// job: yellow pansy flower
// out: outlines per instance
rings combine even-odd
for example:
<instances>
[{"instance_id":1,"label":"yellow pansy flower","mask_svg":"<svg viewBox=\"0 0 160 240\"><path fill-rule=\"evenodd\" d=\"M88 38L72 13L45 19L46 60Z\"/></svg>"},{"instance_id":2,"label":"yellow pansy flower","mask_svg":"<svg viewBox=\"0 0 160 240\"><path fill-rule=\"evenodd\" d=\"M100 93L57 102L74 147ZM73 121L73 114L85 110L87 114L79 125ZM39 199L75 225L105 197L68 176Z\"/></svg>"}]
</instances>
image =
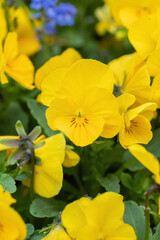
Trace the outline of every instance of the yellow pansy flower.
<instances>
[{"instance_id":1,"label":"yellow pansy flower","mask_svg":"<svg viewBox=\"0 0 160 240\"><path fill-rule=\"evenodd\" d=\"M124 239L137 240L136 235L133 229L130 225L124 223L123 221L124 209L123 196L112 192L108 192L97 196L94 200L91 200L86 198L82 198L72 203L67 205L62 213L62 223L66 229L69 235L72 239L79 240L89 240L108 239L112 240L117 239Z\"/></svg>"},{"instance_id":2,"label":"yellow pansy flower","mask_svg":"<svg viewBox=\"0 0 160 240\"><path fill-rule=\"evenodd\" d=\"M134 54L125 55L117 59L116 59L109 63L109 66L114 75L115 79L115 94L128 93L133 94L136 98L136 102L137 104L141 104L146 102L151 99L150 98L151 94L150 83L150 77L145 64L144 59L140 57L137 53L132 53Z\"/></svg>"},{"instance_id":3,"label":"yellow pansy flower","mask_svg":"<svg viewBox=\"0 0 160 240\"><path fill-rule=\"evenodd\" d=\"M40 158L41 160L41 165L35 165L34 184L34 191L41 196L48 198L52 197L58 194L62 186L63 176L63 171L62 164L64 160L65 154L65 139L63 135L62 134L58 134L51 137L47 138L41 141L45 141L45 144L39 148L35 149L35 156ZM29 180L27 180L22 182L26 185L29 186Z\"/></svg>"},{"instance_id":4,"label":"yellow pansy flower","mask_svg":"<svg viewBox=\"0 0 160 240\"><path fill-rule=\"evenodd\" d=\"M29 59L26 55L19 55L18 47L17 34L14 32L9 32L7 36L4 43L4 47L1 40L0 47L0 79L2 84L8 83L8 80L5 74L5 73L8 75L24 87L28 89L32 89L34 88L33 83L33 79L34 69L33 65Z\"/></svg>"},{"instance_id":5,"label":"yellow pansy flower","mask_svg":"<svg viewBox=\"0 0 160 240\"><path fill-rule=\"evenodd\" d=\"M56 227L53 227L48 235L41 240L71 240L71 239L67 233L66 233L64 229L61 225L57 225Z\"/></svg>"},{"instance_id":6,"label":"yellow pansy flower","mask_svg":"<svg viewBox=\"0 0 160 240\"><path fill-rule=\"evenodd\" d=\"M145 166L148 170L154 174L156 183L159 184L160 184L160 163L158 159L151 153L146 150L143 146L136 144L128 147L129 150L133 156Z\"/></svg>"},{"instance_id":7,"label":"yellow pansy flower","mask_svg":"<svg viewBox=\"0 0 160 240\"><path fill-rule=\"evenodd\" d=\"M102 36L107 32L111 32L109 33L114 34L117 30L118 26L116 22L114 20L111 15L110 10L108 6L104 5L105 6L100 7L95 10L95 15L100 22L97 23L95 28L96 28L97 33L101 36Z\"/></svg>"},{"instance_id":8,"label":"yellow pansy flower","mask_svg":"<svg viewBox=\"0 0 160 240\"><path fill-rule=\"evenodd\" d=\"M110 8L113 15L113 16L119 25L124 26L127 28L129 27L135 22L142 16L148 15L155 12L160 6L160 4L159 0L141 0L143 1L137 0L120 0L122 1L116 0L105 0L105 2Z\"/></svg>"},{"instance_id":9,"label":"yellow pansy flower","mask_svg":"<svg viewBox=\"0 0 160 240\"><path fill-rule=\"evenodd\" d=\"M41 43L40 42L37 38L36 33L34 30L34 28L33 24L29 18L29 10L26 8L19 7L15 9L14 7L11 7L7 9L9 15L9 19L10 28L11 30L16 32L18 36L18 40L19 52L20 54L24 54L29 56L34 54L40 50ZM0 29L2 30L0 34L2 39L4 39L7 34L8 30L7 29L7 25L5 17L4 9L2 6L2 4L0 4ZM15 28L14 24L15 18L17 24Z\"/></svg>"},{"instance_id":10,"label":"yellow pansy flower","mask_svg":"<svg viewBox=\"0 0 160 240\"><path fill-rule=\"evenodd\" d=\"M62 186L63 176L63 170L62 165L66 167L72 167L76 165L80 161L80 157L73 151L69 149L65 149L66 145L64 136L62 134L58 134L51 137L46 138L43 134L35 141L34 140L34 144L38 144L44 142L44 143L45 144L40 147L35 149L35 157L37 157L41 159L41 165L35 165L34 170L35 168L34 181L34 191L41 196L48 198L52 197L58 194ZM6 153L7 158L16 150L12 147L6 146L7 145L0 144L0 151L7 150L7 155ZM0 136L0 140L7 139L19 139L19 137L17 136ZM28 179L24 181L23 182L24 185L29 186L30 184L30 180Z\"/></svg>"},{"instance_id":11,"label":"yellow pansy flower","mask_svg":"<svg viewBox=\"0 0 160 240\"><path fill-rule=\"evenodd\" d=\"M47 81L54 81L54 77L51 76L54 75L54 71L56 70L63 69L61 70L69 68L73 63L80 59L81 59L81 55L74 49L72 48L68 48L61 54L53 57L46 62L43 66L38 69L36 73L35 78L36 87L40 90L42 89L42 83L46 77L49 78L49 80ZM58 84L58 83L59 82L55 83Z\"/></svg>"},{"instance_id":12,"label":"yellow pansy flower","mask_svg":"<svg viewBox=\"0 0 160 240\"><path fill-rule=\"evenodd\" d=\"M111 138L116 135L120 127L121 123L121 119L118 110L117 100L112 93L114 80L111 72L106 65L94 60L88 60L84 59L78 61L71 66L63 76L63 83L57 95L59 94L59 97L53 98L49 107L47 110L46 115L49 126L53 129L58 129L65 133L75 145L81 146L85 146L90 144L100 136ZM51 91L54 88L50 88Z\"/></svg>"},{"instance_id":13,"label":"yellow pansy flower","mask_svg":"<svg viewBox=\"0 0 160 240\"><path fill-rule=\"evenodd\" d=\"M27 232L26 227L26 226L20 215L14 209L10 207L11 204L16 202L8 192L3 192L3 189L1 185L0 186L0 239L7 240L22 240L26 239Z\"/></svg>"},{"instance_id":14,"label":"yellow pansy flower","mask_svg":"<svg viewBox=\"0 0 160 240\"><path fill-rule=\"evenodd\" d=\"M157 107L157 103L146 103L135 108L131 109L129 109L134 103L135 102L135 98L133 95L129 94L124 94L118 97L119 106L119 110L122 115L123 119L123 123L121 128L119 132L119 141L121 145L125 148L133 144L140 143L147 144L152 138L152 134L150 121L148 119L145 115L146 113L150 116L151 113L155 111Z\"/></svg>"},{"instance_id":15,"label":"yellow pansy flower","mask_svg":"<svg viewBox=\"0 0 160 240\"><path fill-rule=\"evenodd\" d=\"M8 10L10 15L10 23L12 27L14 19L16 19L17 25L16 30L15 28L12 30L16 31L16 32L18 36L18 41L19 51L22 55L23 54L30 56L34 54L40 50L41 44L36 35L36 33L34 29L36 26L35 20L33 24L29 18L29 10L26 8L18 7L17 9L13 8L11 8Z\"/></svg>"},{"instance_id":16,"label":"yellow pansy flower","mask_svg":"<svg viewBox=\"0 0 160 240\"><path fill-rule=\"evenodd\" d=\"M148 65L149 71L151 75L155 75L156 70L157 66L152 66L154 65L153 61L157 64L158 59L157 58L159 57L157 52L160 48L159 44L160 34L160 10L158 9L154 14L148 15L143 16L130 27L128 33L129 39L131 43L136 50L142 57L146 58L149 56L150 59L148 59Z\"/></svg>"}]
</instances>

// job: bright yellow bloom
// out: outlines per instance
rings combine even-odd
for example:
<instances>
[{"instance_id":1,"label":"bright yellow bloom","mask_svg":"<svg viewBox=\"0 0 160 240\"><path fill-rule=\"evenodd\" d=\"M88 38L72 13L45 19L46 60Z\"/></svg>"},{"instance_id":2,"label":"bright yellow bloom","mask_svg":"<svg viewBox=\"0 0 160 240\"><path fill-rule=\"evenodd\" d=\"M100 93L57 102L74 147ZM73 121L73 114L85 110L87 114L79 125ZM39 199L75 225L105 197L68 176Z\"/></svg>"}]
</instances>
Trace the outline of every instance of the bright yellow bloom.
<instances>
[{"instance_id":1,"label":"bright yellow bloom","mask_svg":"<svg viewBox=\"0 0 160 240\"><path fill-rule=\"evenodd\" d=\"M105 0L106 3L110 8L113 15L113 16L119 25L125 26L126 28L130 27L130 26L144 15L145 16L155 12L160 6L160 1L158 0L141 0L143 1L137 0L120 0L122 1L116 0Z\"/></svg>"},{"instance_id":2,"label":"bright yellow bloom","mask_svg":"<svg viewBox=\"0 0 160 240\"><path fill-rule=\"evenodd\" d=\"M100 7L95 10L95 14L97 18L100 22L96 24L96 30L99 35L102 36L107 32L111 32L109 33L114 34L117 30L118 26L116 22L114 20L111 15L110 10L108 6L104 5L105 6Z\"/></svg>"},{"instance_id":3,"label":"bright yellow bloom","mask_svg":"<svg viewBox=\"0 0 160 240\"><path fill-rule=\"evenodd\" d=\"M158 9L156 13L149 15L144 16L142 17L129 28L129 39L131 43L138 53L145 58L149 56L149 58L147 61L148 68L150 73L150 75L156 75L159 70L158 68L157 70L157 64L159 67L159 54L160 48L159 44L160 34L160 10Z\"/></svg>"},{"instance_id":4,"label":"bright yellow bloom","mask_svg":"<svg viewBox=\"0 0 160 240\"><path fill-rule=\"evenodd\" d=\"M150 77L143 59L136 53L133 54L125 55L117 59L116 59L109 63L109 66L113 73L115 78L115 93L119 94L122 93L129 93L135 96L136 98L136 102L137 104L141 104L146 102L150 100L151 94L150 81Z\"/></svg>"},{"instance_id":5,"label":"bright yellow bloom","mask_svg":"<svg viewBox=\"0 0 160 240\"><path fill-rule=\"evenodd\" d=\"M158 104L154 103L146 103L135 108L131 109L128 110L129 107L133 105L135 101L135 97L132 95L128 94L124 94L118 97L119 107L120 112L122 115L123 119L123 123L119 133L119 141L121 145L125 148L133 144L140 143L147 144L152 138L152 134L150 121L144 116L147 112L148 115L156 110Z\"/></svg>"},{"instance_id":6,"label":"bright yellow bloom","mask_svg":"<svg viewBox=\"0 0 160 240\"><path fill-rule=\"evenodd\" d=\"M31 84L33 84L33 80L34 68L31 62L27 56L25 55L19 55L17 38L17 34L15 32L9 33L8 34L3 45L1 41L0 45L0 79L2 84L8 83L8 80L5 74L5 73L8 75L24 87L28 89L32 89L35 87Z\"/></svg>"},{"instance_id":7,"label":"bright yellow bloom","mask_svg":"<svg viewBox=\"0 0 160 240\"><path fill-rule=\"evenodd\" d=\"M130 225L124 223L123 220L124 209L123 196L112 192L108 192L103 194L99 195L93 200L86 198L82 198L72 203L67 205L62 213L62 223L66 229L71 238L77 240L91 240L106 239L113 240L117 239L130 240L137 240L135 233L133 229Z\"/></svg>"},{"instance_id":8,"label":"bright yellow bloom","mask_svg":"<svg viewBox=\"0 0 160 240\"><path fill-rule=\"evenodd\" d=\"M14 209L10 207L11 204L16 202L8 192L3 192L3 189L1 185L0 186L0 239L7 240L24 240L26 237L27 232L25 223L24 222L21 217Z\"/></svg>"},{"instance_id":9,"label":"bright yellow bloom","mask_svg":"<svg viewBox=\"0 0 160 240\"><path fill-rule=\"evenodd\" d=\"M160 184L160 164L158 159L151 153L146 150L143 146L136 144L128 147L129 150L135 158L143 164L148 170L154 174L156 183L159 184Z\"/></svg>"},{"instance_id":10,"label":"bright yellow bloom","mask_svg":"<svg viewBox=\"0 0 160 240\"><path fill-rule=\"evenodd\" d=\"M113 85L114 80L111 72L106 65L94 60L87 60L83 59L76 62L68 69L63 77L63 83L61 89L59 89L59 97L53 99L46 113L47 120L49 125L52 129L60 130L66 134L76 145L81 146L85 146L90 144L100 136L111 138L116 135L121 125L121 119L118 110L117 99L112 95ZM54 88L50 88L51 91ZM49 97L48 103L50 99Z\"/></svg>"},{"instance_id":11,"label":"bright yellow bloom","mask_svg":"<svg viewBox=\"0 0 160 240\"><path fill-rule=\"evenodd\" d=\"M18 7L17 9L13 8L9 8L10 20L12 26L13 24L14 19L16 19L17 25L16 29L13 30L16 31L16 32L18 36L18 41L19 51L22 55L23 54L30 56L34 54L40 50L41 44L36 35L36 31L35 33L33 24L29 18L29 10L26 8Z\"/></svg>"},{"instance_id":12,"label":"bright yellow bloom","mask_svg":"<svg viewBox=\"0 0 160 240\"><path fill-rule=\"evenodd\" d=\"M35 144L45 142L43 143L45 144L40 147L35 149L35 157L37 157L41 159L41 165L37 165L35 164L34 187L34 191L41 196L48 198L52 197L58 194L62 186L63 176L63 170L62 165L66 167L72 167L76 165L80 160L80 158L76 153L69 149L65 149L66 145L64 136L62 134L58 134L51 137L46 138L43 134L33 143ZM7 158L9 157L11 153L17 149L0 144L0 151L7 150ZM1 135L0 140L5 139L19 139L19 137L17 136L2 136ZM24 181L23 182L24 185L29 186L30 184L30 180L28 179Z\"/></svg>"},{"instance_id":13,"label":"bright yellow bloom","mask_svg":"<svg viewBox=\"0 0 160 240\"><path fill-rule=\"evenodd\" d=\"M40 158L41 160L41 165L35 165L34 186L34 191L41 196L48 198L52 197L58 194L62 186L63 176L63 171L62 164L64 160L65 154L65 140L63 135L62 134L58 134L51 137L47 138L41 141L45 141L45 144L39 148L35 149L35 156ZM23 182L25 185L29 186L29 180L27 180Z\"/></svg>"},{"instance_id":14,"label":"bright yellow bloom","mask_svg":"<svg viewBox=\"0 0 160 240\"><path fill-rule=\"evenodd\" d=\"M73 48L69 48L66 50L60 55L53 57L48 61L40 68L38 69L36 73L35 78L36 87L40 90L42 89L42 83L47 76L48 81L54 81L54 74L57 74L53 71L61 69L63 70L68 68L75 62L80 59L81 59L81 55L74 49ZM59 84L57 81L56 85Z\"/></svg>"},{"instance_id":15,"label":"bright yellow bloom","mask_svg":"<svg viewBox=\"0 0 160 240\"><path fill-rule=\"evenodd\" d=\"M56 225L58 226L52 228L52 229L48 235L41 240L71 240L71 239L65 231L63 227L59 225Z\"/></svg>"},{"instance_id":16,"label":"bright yellow bloom","mask_svg":"<svg viewBox=\"0 0 160 240\"><path fill-rule=\"evenodd\" d=\"M19 8L10 7L9 9L8 7L9 19L10 29L16 32L18 36L18 42L19 52L22 54L28 55L29 56L34 54L40 50L40 46L41 46L40 42L37 38L36 36L36 32L34 31L34 27L30 19L29 18L29 12L27 8L17 7ZM4 10L2 6L2 4L0 4L0 29L2 30L0 34L2 39L4 39L7 34L7 25L5 17ZM15 22L15 18L17 24L15 28L14 24L15 26L14 20Z\"/></svg>"}]
</instances>

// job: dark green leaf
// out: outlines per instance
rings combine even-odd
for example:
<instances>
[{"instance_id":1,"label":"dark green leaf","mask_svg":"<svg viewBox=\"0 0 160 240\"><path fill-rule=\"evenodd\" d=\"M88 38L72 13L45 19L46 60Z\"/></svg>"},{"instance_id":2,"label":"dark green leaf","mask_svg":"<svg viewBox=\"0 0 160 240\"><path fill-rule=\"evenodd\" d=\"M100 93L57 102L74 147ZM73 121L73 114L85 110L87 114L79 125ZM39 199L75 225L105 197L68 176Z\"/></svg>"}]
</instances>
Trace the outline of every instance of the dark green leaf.
<instances>
[{"instance_id":1,"label":"dark green leaf","mask_svg":"<svg viewBox=\"0 0 160 240\"><path fill-rule=\"evenodd\" d=\"M45 132L48 136L52 136L53 135L57 133L49 128L51 127L48 126L46 118L45 113L47 109L47 107L39 103L35 100L33 99L31 99L27 101L27 104L30 110L32 115L37 121L39 125L43 128Z\"/></svg>"},{"instance_id":2,"label":"dark green leaf","mask_svg":"<svg viewBox=\"0 0 160 240\"><path fill-rule=\"evenodd\" d=\"M97 179L98 181L101 185L102 186L107 190L105 191L110 191L118 193L120 192L119 178L116 175L110 174L106 177L102 177L98 176Z\"/></svg>"}]
</instances>

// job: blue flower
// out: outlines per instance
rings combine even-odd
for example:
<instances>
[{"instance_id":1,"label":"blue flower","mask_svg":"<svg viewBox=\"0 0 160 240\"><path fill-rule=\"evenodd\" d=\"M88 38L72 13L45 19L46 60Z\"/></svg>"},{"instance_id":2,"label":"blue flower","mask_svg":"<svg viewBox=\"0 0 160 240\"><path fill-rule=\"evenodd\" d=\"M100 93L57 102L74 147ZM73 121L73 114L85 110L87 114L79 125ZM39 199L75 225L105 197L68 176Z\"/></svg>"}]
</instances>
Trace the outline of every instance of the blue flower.
<instances>
[{"instance_id":1,"label":"blue flower","mask_svg":"<svg viewBox=\"0 0 160 240\"><path fill-rule=\"evenodd\" d=\"M72 4L66 3L59 3L61 4L57 5L57 0L32 0L30 6L33 9L37 11L34 15L35 18L40 18L42 15L42 11L43 9L44 23L44 30L46 34L51 35L56 33L56 26L70 26L74 25L75 17L77 10Z\"/></svg>"},{"instance_id":2,"label":"blue flower","mask_svg":"<svg viewBox=\"0 0 160 240\"><path fill-rule=\"evenodd\" d=\"M75 16L77 12L77 9L72 5L68 3L62 3L57 7L57 11L56 20L58 25L63 26L69 25L70 26L74 25Z\"/></svg>"},{"instance_id":3,"label":"blue flower","mask_svg":"<svg viewBox=\"0 0 160 240\"><path fill-rule=\"evenodd\" d=\"M30 5L31 8L38 11L42 9L43 7L43 1L41 0L32 0L31 4Z\"/></svg>"}]
</instances>

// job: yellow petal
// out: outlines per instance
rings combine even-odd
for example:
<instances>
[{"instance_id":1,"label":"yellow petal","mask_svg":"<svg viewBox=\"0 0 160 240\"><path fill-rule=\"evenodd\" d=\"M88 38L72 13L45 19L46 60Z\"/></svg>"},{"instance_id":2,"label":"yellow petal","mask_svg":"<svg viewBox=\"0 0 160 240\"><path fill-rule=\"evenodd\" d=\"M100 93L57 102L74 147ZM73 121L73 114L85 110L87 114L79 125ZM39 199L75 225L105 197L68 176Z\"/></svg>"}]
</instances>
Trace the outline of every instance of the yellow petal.
<instances>
[{"instance_id":1,"label":"yellow petal","mask_svg":"<svg viewBox=\"0 0 160 240\"><path fill-rule=\"evenodd\" d=\"M22 240L26 239L27 232L25 223L24 222L19 214L13 209L5 204L4 205L1 201L0 204L0 213L1 211L0 226L2 227L3 231L0 231L0 239L7 240L12 239L12 240L16 239L18 240Z\"/></svg>"},{"instance_id":2,"label":"yellow petal","mask_svg":"<svg viewBox=\"0 0 160 240\"><path fill-rule=\"evenodd\" d=\"M118 101L120 114L125 113L128 109L128 108L134 104L135 100L135 96L127 93L125 93L121 95L117 98Z\"/></svg>"},{"instance_id":3,"label":"yellow petal","mask_svg":"<svg viewBox=\"0 0 160 240\"><path fill-rule=\"evenodd\" d=\"M4 203L2 204L7 204L8 206L16 202L16 201L13 197L12 199L12 195L8 192L3 191L3 188L1 184L0 187L0 202Z\"/></svg>"},{"instance_id":4,"label":"yellow petal","mask_svg":"<svg viewBox=\"0 0 160 240\"><path fill-rule=\"evenodd\" d=\"M129 39L131 43L138 53L142 56L143 56L147 57L154 49L156 45L156 43L154 39L152 38L153 30L154 32L157 28L157 22L156 15L152 14L154 15L145 15L143 16L136 22L131 26L128 33ZM145 27L146 26L148 27Z\"/></svg>"},{"instance_id":5,"label":"yellow petal","mask_svg":"<svg viewBox=\"0 0 160 240\"><path fill-rule=\"evenodd\" d=\"M53 57L39 69L38 70L36 73L35 80L36 85L38 89L41 89L41 84L44 78L53 71L60 68L66 68L70 67L73 63L80 59L81 59L81 55L74 49L72 48L68 48L70 49L65 50L61 55Z\"/></svg>"},{"instance_id":6,"label":"yellow petal","mask_svg":"<svg viewBox=\"0 0 160 240\"><path fill-rule=\"evenodd\" d=\"M153 51L149 56L147 60L147 67L150 75L153 76L157 76L155 75L160 74L160 49L157 49Z\"/></svg>"},{"instance_id":7,"label":"yellow petal","mask_svg":"<svg viewBox=\"0 0 160 240\"><path fill-rule=\"evenodd\" d=\"M5 40L4 47L4 57L6 62L10 61L11 60L12 60L17 57L19 50L18 52L18 47L17 34L15 32L12 32L8 33L8 34Z\"/></svg>"},{"instance_id":8,"label":"yellow petal","mask_svg":"<svg viewBox=\"0 0 160 240\"><path fill-rule=\"evenodd\" d=\"M152 112L156 110L157 108L157 104L155 103L150 102L148 103L143 104L136 108L132 109L127 112L125 116L131 121L132 120L140 114L144 115L142 114L146 112L146 111L150 111Z\"/></svg>"},{"instance_id":9,"label":"yellow petal","mask_svg":"<svg viewBox=\"0 0 160 240\"><path fill-rule=\"evenodd\" d=\"M108 66L98 61L89 59L83 59L74 63L67 71L64 77L61 92L62 96L71 96L76 102L80 95L81 96L82 100L84 95L88 93L89 89L95 87L99 87L104 88L110 92L114 91L113 90L114 79L111 71Z\"/></svg>"},{"instance_id":10,"label":"yellow petal","mask_svg":"<svg viewBox=\"0 0 160 240\"><path fill-rule=\"evenodd\" d=\"M85 212L86 216L87 223L90 225L96 225L100 227L101 225L103 229L103 227L105 223L108 224L108 229L112 220L118 221L116 220L121 220L123 219L124 209L123 196L119 194L111 192L107 192L97 196L91 203L92 204L88 205Z\"/></svg>"},{"instance_id":11,"label":"yellow petal","mask_svg":"<svg viewBox=\"0 0 160 240\"><path fill-rule=\"evenodd\" d=\"M140 143L147 144L152 138L151 125L149 121L149 120L144 117L140 115L139 115L130 122L130 126L128 127L124 124L119 133L119 140L120 144L124 147L126 147L133 144Z\"/></svg>"},{"instance_id":12,"label":"yellow petal","mask_svg":"<svg viewBox=\"0 0 160 240\"><path fill-rule=\"evenodd\" d=\"M41 85L42 91L40 100L44 105L49 106L51 103L52 99L56 97L57 94L56 94L59 89L61 86L63 78L66 72L67 68L61 68L53 71L45 78L44 79Z\"/></svg>"},{"instance_id":13,"label":"yellow petal","mask_svg":"<svg viewBox=\"0 0 160 240\"><path fill-rule=\"evenodd\" d=\"M152 93L151 100L153 102L157 103L159 109L160 105L160 93L159 95L160 89L160 74L158 74L153 80L153 82L151 88Z\"/></svg>"},{"instance_id":14,"label":"yellow petal","mask_svg":"<svg viewBox=\"0 0 160 240\"><path fill-rule=\"evenodd\" d=\"M7 26L5 16L4 10L0 1L0 27L1 31L0 32L0 39L2 39L2 41L5 37L7 33Z\"/></svg>"},{"instance_id":15,"label":"yellow petal","mask_svg":"<svg viewBox=\"0 0 160 240\"><path fill-rule=\"evenodd\" d=\"M120 86L120 87L122 86L126 76L127 68L129 62L132 57L132 54L128 54L130 55L125 55L117 59L116 59L109 63L109 66L114 75L115 79L115 84L116 86Z\"/></svg>"},{"instance_id":16,"label":"yellow petal","mask_svg":"<svg viewBox=\"0 0 160 240\"><path fill-rule=\"evenodd\" d=\"M118 104L115 97L110 93L108 93L105 89L95 88L91 88L85 95L77 91L77 99L71 98L73 99L68 99L64 98L64 99L57 98L53 100L50 106L47 110L46 115L49 126L53 129L58 129L65 133L76 145L83 146L90 144L100 136L102 132L105 122L108 129L113 123L113 130L112 134L116 134L120 127L121 123L115 119L116 115L118 118Z\"/></svg>"},{"instance_id":17,"label":"yellow petal","mask_svg":"<svg viewBox=\"0 0 160 240\"><path fill-rule=\"evenodd\" d=\"M85 197L84 197L77 200L72 203L68 204L63 211L62 214L61 218L63 226L64 226L69 234L73 239L77 237L77 235L82 229L86 224L86 221L85 212L87 208L91 203L91 201L89 198Z\"/></svg>"},{"instance_id":18,"label":"yellow petal","mask_svg":"<svg viewBox=\"0 0 160 240\"><path fill-rule=\"evenodd\" d=\"M53 226L53 228L47 236L42 239L43 240L71 240L71 239L68 234L67 234L62 226L58 225L54 228Z\"/></svg>"},{"instance_id":19,"label":"yellow petal","mask_svg":"<svg viewBox=\"0 0 160 240\"><path fill-rule=\"evenodd\" d=\"M8 61L5 67L5 72L16 81L24 87L31 90L34 88L33 83L34 71L34 67L32 63L27 56L23 55L21 55L11 61Z\"/></svg>"},{"instance_id":20,"label":"yellow petal","mask_svg":"<svg viewBox=\"0 0 160 240\"><path fill-rule=\"evenodd\" d=\"M126 80L122 88L122 91L125 92L129 93L135 96L136 97L136 101L141 104L147 101L150 97L151 92L150 85L150 77L147 70L145 66L144 66L140 68L139 68L134 74L131 78L126 78Z\"/></svg>"},{"instance_id":21,"label":"yellow petal","mask_svg":"<svg viewBox=\"0 0 160 240\"><path fill-rule=\"evenodd\" d=\"M73 151L69 149L66 149L66 156L64 161L63 164L64 167L73 167L77 165L79 163L80 159L79 155L77 154Z\"/></svg>"},{"instance_id":22,"label":"yellow petal","mask_svg":"<svg viewBox=\"0 0 160 240\"><path fill-rule=\"evenodd\" d=\"M2 70L0 74L1 74L1 79L0 79L2 84L4 84L8 83L8 80L4 72Z\"/></svg>"},{"instance_id":23,"label":"yellow petal","mask_svg":"<svg viewBox=\"0 0 160 240\"><path fill-rule=\"evenodd\" d=\"M64 160L65 152L65 140L63 135L62 134L58 134L53 136L46 139L45 140L45 144L41 147L37 149L35 149L35 155L41 159L41 163L43 164L39 165L41 166L35 165L35 169L34 188L35 192L41 196L48 198L52 197L58 194L62 186L63 174L62 168L62 164ZM29 182L28 181L24 181L23 183L28 186Z\"/></svg>"},{"instance_id":24,"label":"yellow petal","mask_svg":"<svg viewBox=\"0 0 160 240\"><path fill-rule=\"evenodd\" d=\"M147 151L144 147L137 144L133 145L128 147L129 150L135 158L139 161L150 171L156 176L160 176L160 165L158 159L151 153ZM156 183L160 184L160 180L159 182Z\"/></svg>"}]
</instances>

